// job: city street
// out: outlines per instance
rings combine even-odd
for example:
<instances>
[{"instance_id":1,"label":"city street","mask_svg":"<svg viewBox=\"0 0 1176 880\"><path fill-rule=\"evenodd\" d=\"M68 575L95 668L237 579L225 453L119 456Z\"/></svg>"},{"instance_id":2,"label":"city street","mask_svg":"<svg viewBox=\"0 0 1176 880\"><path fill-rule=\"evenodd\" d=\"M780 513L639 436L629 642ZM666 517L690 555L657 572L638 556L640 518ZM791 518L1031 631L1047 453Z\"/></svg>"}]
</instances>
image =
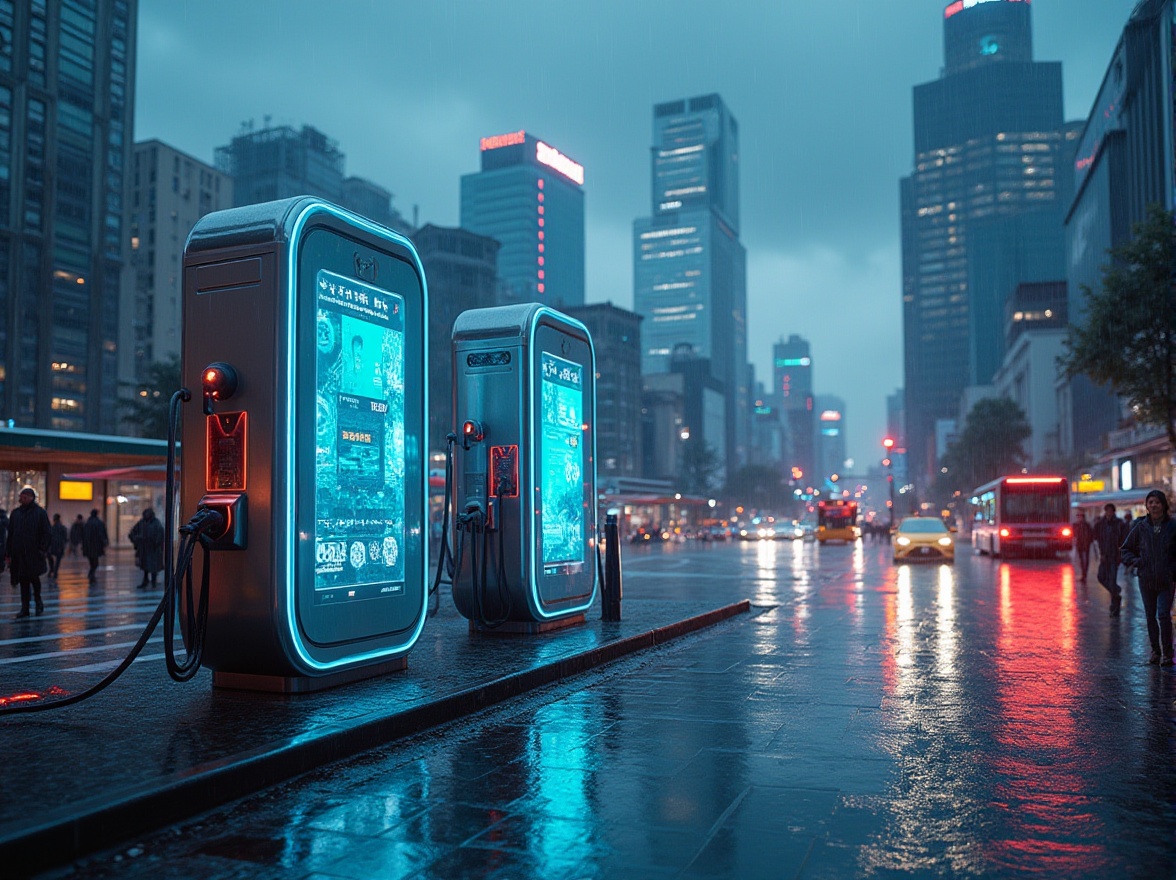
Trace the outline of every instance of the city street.
<instances>
[{"instance_id":1,"label":"city street","mask_svg":"<svg viewBox=\"0 0 1176 880\"><path fill-rule=\"evenodd\" d=\"M766 541L625 548L625 600L707 597L715 606L747 596L754 607L746 614L449 724L333 765L43 876L64 877L495 877L589 878L626 877L1172 877L1176 850L1176 769L1171 758L1176 677L1146 663L1146 640L1137 597L1130 591L1122 619L1108 619L1103 588L1076 580L1068 561L997 561L961 550L955 565L892 565L888 546ZM12 592L5 587L0 662L8 694L22 664L73 670L110 663L131 640L149 605L131 587L132 573L107 572L108 588L96 597L64 576L41 621L12 623Z\"/></svg>"}]
</instances>

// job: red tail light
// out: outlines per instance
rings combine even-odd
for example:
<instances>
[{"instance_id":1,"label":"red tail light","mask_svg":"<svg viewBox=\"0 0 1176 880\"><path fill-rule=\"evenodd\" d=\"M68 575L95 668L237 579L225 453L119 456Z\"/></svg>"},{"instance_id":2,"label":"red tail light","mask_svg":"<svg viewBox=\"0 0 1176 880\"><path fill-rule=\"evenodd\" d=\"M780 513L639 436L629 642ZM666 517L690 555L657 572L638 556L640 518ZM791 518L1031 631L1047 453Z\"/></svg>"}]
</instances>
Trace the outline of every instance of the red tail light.
<instances>
[{"instance_id":1,"label":"red tail light","mask_svg":"<svg viewBox=\"0 0 1176 880\"><path fill-rule=\"evenodd\" d=\"M1009 537L1011 533L1008 528L1001 528L999 533L1001 537Z\"/></svg>"},{"instance_id":2,"label":"red tail light","mask_svg":"<svg viewBox=\"0 0 1176 880\"><path fill-rule=\"evenodd\" d=\"M1072 529L1069 527L1063 527L1061 530L1061 536L1067 538L1072 536Z\"/></svg>"}]
</instances>

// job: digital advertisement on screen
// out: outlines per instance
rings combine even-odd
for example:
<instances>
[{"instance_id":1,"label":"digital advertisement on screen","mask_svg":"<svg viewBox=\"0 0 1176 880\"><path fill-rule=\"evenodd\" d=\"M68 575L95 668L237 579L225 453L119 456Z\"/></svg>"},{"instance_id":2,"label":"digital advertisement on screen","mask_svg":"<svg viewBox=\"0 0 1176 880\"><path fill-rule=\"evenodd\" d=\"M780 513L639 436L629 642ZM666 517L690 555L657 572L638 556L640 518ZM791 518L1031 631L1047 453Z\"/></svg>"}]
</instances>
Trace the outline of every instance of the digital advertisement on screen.
<instances>
[{"instance_id":1,"label":"digital advertisement on screen","mask_svg":"<svg viewBox=\"0 0 1176 880\"><path fill-rule=\"evenodd\" d=\"M315 604L323 604L404 593L405 487L404 300L398 295L322 269L316 274Z\"/></svg>"},{"instance_id":2,"label":"digital advertisement on screen","mask_svg":"<svg viewBox=\"0 0 1176 880\"><path fill-rule=\"evenodd\" d=\"M583 445L584 393L582 365L541 352L541 396L540 455L542 508L541 512L542 560L545 575L576 572L582 567L585 555L585 519L583 473L585 459Z\"/></svg>"}]
</instances>

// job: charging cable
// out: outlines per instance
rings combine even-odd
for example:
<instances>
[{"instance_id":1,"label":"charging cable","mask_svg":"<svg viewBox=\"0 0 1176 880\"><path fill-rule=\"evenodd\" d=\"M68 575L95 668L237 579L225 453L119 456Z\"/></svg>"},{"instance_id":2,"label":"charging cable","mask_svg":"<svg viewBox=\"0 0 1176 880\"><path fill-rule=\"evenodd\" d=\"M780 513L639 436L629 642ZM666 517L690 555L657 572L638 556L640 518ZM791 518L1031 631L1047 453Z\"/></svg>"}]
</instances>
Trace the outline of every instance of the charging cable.
<instances>
[{"instance_id":1,"label":"charging cable","mask_svg":"<svg viewBox=\"0 0 1176 880\"><path fill-rule=\"evenodd\" d=\"M44 711L75 704L100 692L116 680L136 659L149 641L162 617L164 622L166 664L170 677L179 682L189 681L199 669L203 650L208 601L209 567L208 534L215 534L225 527L224 517L218 511L202 508L179 531L184 537L180 549L178 562L173 570L176 497L175 476L175 447L180 403L191 401L191 392L184 387L173 394L170 401L165 492L165 593L142 634L123 661L98 683L81 692L53 701L21 704L0 708L0 716ZM187 584L185 591L189 648L182 662L175 657L174 636L181 580ZM197 600L193 595L191 564L196 545L200 544L204 552L200 595Z\"/></svg>"}]
</instances>

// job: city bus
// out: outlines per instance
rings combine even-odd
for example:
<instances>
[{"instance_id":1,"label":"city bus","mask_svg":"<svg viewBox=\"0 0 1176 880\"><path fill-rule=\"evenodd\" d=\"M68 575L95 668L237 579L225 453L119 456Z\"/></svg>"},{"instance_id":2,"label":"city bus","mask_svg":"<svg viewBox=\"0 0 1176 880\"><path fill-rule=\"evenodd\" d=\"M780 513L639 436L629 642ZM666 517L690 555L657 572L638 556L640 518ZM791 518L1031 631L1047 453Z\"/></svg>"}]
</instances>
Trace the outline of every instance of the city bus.
<instances>
[{"instance_id":1,"label":"city bus","mask_svg":"<svg viewBox=\"0 0 1176 880\"><path fill-rule=\"evenodd\" d=\"M818 517L817 540L821 543L828 541L841 541L848 542L856 540L861 534L857 525L858 507L857 502L841 499L832 499L818 502Z\"/></svg>"},{"instance_id":2,"label":"city bus","mask_svg":"<svg viewBox=\"0 0 1176 880\"><path fill-rule=\"evenodd\" d=\"M986 553L994 557L1013 555L1050 555L1071 550L1073 531L1070 522L1070 487L1066 477L1026 476L1006 476L983 485L974 490L970 499L973 514L972 543L976 552L982 555Z\"/></svg>"}]
</instances>

